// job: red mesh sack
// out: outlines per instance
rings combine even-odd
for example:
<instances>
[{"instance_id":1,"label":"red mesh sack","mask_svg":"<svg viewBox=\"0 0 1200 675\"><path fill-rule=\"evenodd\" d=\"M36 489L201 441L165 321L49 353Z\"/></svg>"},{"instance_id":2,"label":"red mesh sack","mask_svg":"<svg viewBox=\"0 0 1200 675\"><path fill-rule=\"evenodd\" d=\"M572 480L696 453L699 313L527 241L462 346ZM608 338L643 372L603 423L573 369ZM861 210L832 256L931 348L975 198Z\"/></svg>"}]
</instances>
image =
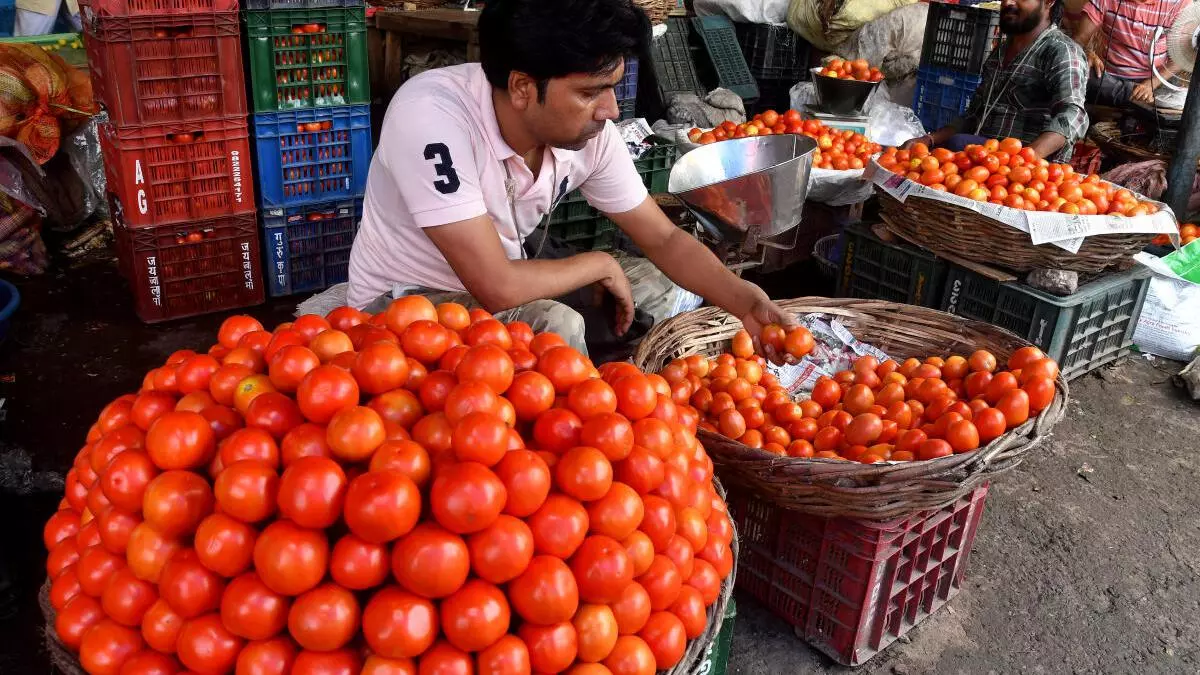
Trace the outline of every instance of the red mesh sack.
<instances>
[{"instance_id":1,"label":"red mesh sack","mask_svg":"<svg viewBox=\"0 0 1200 675\"><path fill-rule=\"evenodd\" d=\"M0 43L0 135L11 137L26 145L37 163L43 164L57 152L65 124L72 125L96 112L89 79L84 74L65 63L60 57L29 43Z\"/></svg>"}]
</instances>

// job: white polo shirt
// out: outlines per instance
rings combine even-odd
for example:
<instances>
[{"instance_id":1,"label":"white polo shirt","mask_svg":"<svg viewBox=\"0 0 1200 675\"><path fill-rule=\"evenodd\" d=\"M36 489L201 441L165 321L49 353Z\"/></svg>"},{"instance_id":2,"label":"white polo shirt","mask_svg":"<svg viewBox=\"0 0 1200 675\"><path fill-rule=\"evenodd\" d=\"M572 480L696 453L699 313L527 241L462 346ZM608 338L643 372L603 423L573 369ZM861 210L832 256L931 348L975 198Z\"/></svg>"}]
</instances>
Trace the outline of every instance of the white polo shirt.
<instances>
[{"instance_id":1,"label":"white polo shirt","mask_svg":"<svg viewBox=\"0 0 1200 675\"><path fill-rule=\"evenodd\" d=\"M492 88L478 63L433 69L408 80L392 99L383 122L380 141L369 170L362 221L351 252L347 303L360 308L399 285L414 285L443 290L466 290L444 257L422 230L488 214L494 223L509 259L522 258L522 242L562 196L578 187L591 205L605 213L622 213L641 205L648 193L615 126L610 123L580 151L548 148L536 180L524 161L501 137L491 96ZM510 202L506 183L511 178L515 198Z\"/></svg>"}]
</instances>

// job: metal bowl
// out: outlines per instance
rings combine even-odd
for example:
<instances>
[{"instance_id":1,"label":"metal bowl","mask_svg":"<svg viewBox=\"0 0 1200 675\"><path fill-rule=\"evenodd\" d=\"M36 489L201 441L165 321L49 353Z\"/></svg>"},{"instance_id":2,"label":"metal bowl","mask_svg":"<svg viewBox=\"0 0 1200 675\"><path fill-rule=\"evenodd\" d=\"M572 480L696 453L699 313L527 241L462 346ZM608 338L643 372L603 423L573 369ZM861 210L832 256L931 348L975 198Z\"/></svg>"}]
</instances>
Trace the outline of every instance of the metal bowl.
<instances>
[{"instance_id":1,"label":"metal bowl","mask_svg":"<svg viewBox=\"0 0 1200 675\"><path fill-rule=\"evenodd\" d=\"M786 134L734 139L702 146L683 155L672 168L668 190L681 200L711 234L728 241L741 241L751 236L762 239L785 233L800 224L816 142L806 136Z\"/></svg>"},{"instance_id":2,"label":"metal bowl","mask_svg":"<svg viewBox=\"0 0 1200 675\"><path fill-rule=\"evenodd\" d=\"M861 112L870 95L877 87L879 83L824 76L819 74L822 68L816 67L811 69L812 77L821 109L825 112L835 114L857 114Z\"/></svg>"}]
</instances>

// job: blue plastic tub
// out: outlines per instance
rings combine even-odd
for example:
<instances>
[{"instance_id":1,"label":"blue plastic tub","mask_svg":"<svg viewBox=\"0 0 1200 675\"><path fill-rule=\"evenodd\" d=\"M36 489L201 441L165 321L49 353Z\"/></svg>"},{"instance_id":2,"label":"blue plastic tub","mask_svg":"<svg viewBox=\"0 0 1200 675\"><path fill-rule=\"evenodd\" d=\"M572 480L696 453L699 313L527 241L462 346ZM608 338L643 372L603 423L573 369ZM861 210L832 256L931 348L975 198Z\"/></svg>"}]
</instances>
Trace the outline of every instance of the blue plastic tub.
<instances>
[{"instance_id":1,"label":"blue plastic tub","mask_svg":"<svg viewBox=\"0 0 1200 675\"><path fill-rule=\"evenodd\" d=\"M16 311L20 304L20 295L18 290L14 285L7 281L0 279L0 344L4 341L8 333L11 322L11 318Z\"/></svg>"},{"instance_id":2,"label":"blue plastic tub","mask_svg":"<svg viewBox=\"0 0 1200 675\"><path fill-rule=\"evenodd\" d=\"M254 114L253 129L258 160L260 208L288 207L355 198L364 195L369 165L372 157L370 108L366 104L328 108L305 109L283 112ZM311 124L323 124L329 128L309 131L302 128Z\"/></svg>"},{"instance_id":3,"label":"blue plastic tub","mask_svg":"<svg viewBox=\"0 0 1200 675\"><path fill-rule=\"evenodd\" d=\"M263 210L263 249L266 260L265 274L268 284L268 294L273 297L323 290L329 286L348 280L348 265L351 247L362 215L363 199L357 199L294 207Z\"/></svg>"}]
</instances>

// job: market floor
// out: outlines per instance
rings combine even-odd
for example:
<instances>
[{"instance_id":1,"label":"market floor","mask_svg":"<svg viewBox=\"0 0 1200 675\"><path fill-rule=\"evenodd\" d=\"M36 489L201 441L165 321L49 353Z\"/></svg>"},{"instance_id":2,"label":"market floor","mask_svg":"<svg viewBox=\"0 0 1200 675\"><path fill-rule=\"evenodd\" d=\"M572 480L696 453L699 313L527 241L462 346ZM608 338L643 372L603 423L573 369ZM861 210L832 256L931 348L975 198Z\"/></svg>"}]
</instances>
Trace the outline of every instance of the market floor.
<instances>
[{"instance_id":1,"label":"market floor","mask_svg":"<svg viewBox=\"0 0 1200 675\"><path fill-rule=\"evenodd\" d=\"M1073 383L1069 414L1050 441L993 486L972 555L963 591L940 612L856 672L863 673L1200 673L1200 535L1198 475L1200 471L1200 409L1169 383L1179 364L1133 359L1099 377L1089 375ZM147 327L134 319L122 280L111 265L103 264L18 283L25 297L15 324L0 356L0 504L0 674L51 673L40 639L41 621L35 594L44 577L41 526L61 495L48 490L81 445L87 428L104 403L137 387L143 373L176 349L210 345L222 315ZM848 672L794 638L788 625L748 598L740 596L729 673ZM294 301L276 301L249 311L269 326L287 319Z\"/></svg>"}]
</instances>

